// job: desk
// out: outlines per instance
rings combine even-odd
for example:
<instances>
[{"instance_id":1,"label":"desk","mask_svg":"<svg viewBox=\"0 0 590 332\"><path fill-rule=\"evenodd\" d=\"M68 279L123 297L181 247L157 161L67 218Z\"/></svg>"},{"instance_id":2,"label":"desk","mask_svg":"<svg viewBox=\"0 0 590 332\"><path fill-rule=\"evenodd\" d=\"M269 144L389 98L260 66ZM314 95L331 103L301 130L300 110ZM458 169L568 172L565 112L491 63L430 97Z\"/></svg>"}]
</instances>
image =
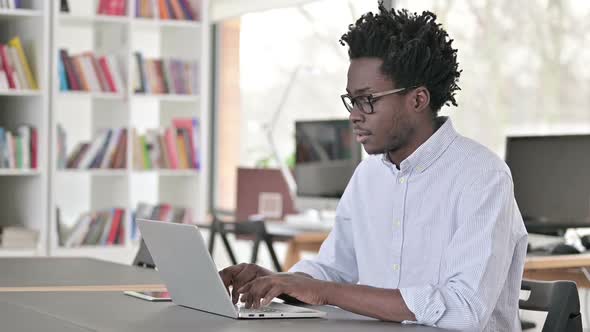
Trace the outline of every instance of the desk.
<instances>
[{"instance_id":1,"label":"desk","mask_svg":"<svg viewBox=\"0 0 590 332\"><path fill-rule=\"evenodd\" d=\"M584 268L590 267L590 254L576 254L574 255L540 256L527 256L524 271L524 277L529 279L540 280L572 280L576 282L579 287L586 288L590 288L590 279L585 275Z\"/></svg>"},{"instance_id":2,"label":"desk","mask_svg":"<svg viewBox=\"0 0 590 332\"><path fill-rule=\"evenodd\" d=\"M86 258L45 258L35 257L33 258L0 258L0 291L21 290L27 290L47 291L60 289L73 291L80 290L97 290L144 289L162 289L162 282L157 273L146 269Z\"/></svg>"},{"instance_id":3,"label":"desk","mask_svg":"<svg viewBox=\"0 0 590 332\"><path fill-rule=\"evenodd\" d=\"M149 332L154 331L238 331L242 332L263 331L299 332L303 330L314 331L336 331L393 332L398 331L439 332L444 330L420 326L406 326L396 323L383 322L346 312L337 308L329 307L317 308L328 313L327 319L290 319L268 320L236 320L207 313L168 303L149 302L130 297L117 292L102 292L50 293L0 293L0 301L28 307L38 312L90 330L127 331Z\"/></svg>"},{"instance_id":4,"label":"desk","mask_svg":"<svg viewBox=\"0 0 590 332\"><path fill-rule=\"evenodd\" d=\"M267 331L298 332L302 330L343 331L389 332L402 331L434 332L443 330L420 326L404 326L400 324L383 322L357 315L332 307L316 308L329 313L326 319L237 320L206 313L170 303L148 302L125 295L120 292L0 292L0 326L3 331L6 326L17 326L10 331L34 331L38 330L65 331L136 331L140 332L163 331ZM94 269L103 263L90 259L64 258L56 259L39 259L19 258L17 259L0 259L0 268L3 285L9 284L14 287L23 285L34 286L33 281L43 285L58 285L81 284L91 286L94 282L100 285L113 284L116 276L123 277L125 283L148 285L158 280L157 271L109 263L102 265L104 272ZM20 272L40 270L45 274L33 276L23 276L21 284L15 278ZM60 271L63 267L75 272L69 280L59 280L55 277L67 275L66 271ZM23 317L30 321L23 322Z\"/></svg>"},{"instance_id":5,"label":"desk","mask_svg":"<svg viewBox=\"0 0 590 332\"><path fill-rule=\"evenodd\" d=\"M67 321L62 320L20 305L4 302L0 302L0 328L4 331L19 332L42 331L50 331L71 332L88 331L88 329L79 326Z\"/></svg>"}]
</instances>

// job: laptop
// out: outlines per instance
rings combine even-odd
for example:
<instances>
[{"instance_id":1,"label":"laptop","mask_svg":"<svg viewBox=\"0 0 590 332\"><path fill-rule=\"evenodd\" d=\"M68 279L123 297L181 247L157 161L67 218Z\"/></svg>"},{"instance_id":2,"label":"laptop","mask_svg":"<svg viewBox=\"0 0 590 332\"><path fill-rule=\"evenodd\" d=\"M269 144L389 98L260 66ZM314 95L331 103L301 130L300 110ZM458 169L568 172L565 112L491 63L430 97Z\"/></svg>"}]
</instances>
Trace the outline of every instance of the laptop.
<instances>
[{"instance_id":1,"label":"laptop","mask_svg":"<svg viewBox=\"0 0 590 332\"><path fill-rule=\"evenodd\" d=\"M242 305L233 305L215 265L206 247L205 242L197 226L193 225L138 219L138 226L147 247L152 256L159 273L167 288L174 303L182 306L237 319L295 318L305 318L322 317L327 314L320 311L274 302L265 307L258 309L247 309Z\"/></svg>"}]
</instances>

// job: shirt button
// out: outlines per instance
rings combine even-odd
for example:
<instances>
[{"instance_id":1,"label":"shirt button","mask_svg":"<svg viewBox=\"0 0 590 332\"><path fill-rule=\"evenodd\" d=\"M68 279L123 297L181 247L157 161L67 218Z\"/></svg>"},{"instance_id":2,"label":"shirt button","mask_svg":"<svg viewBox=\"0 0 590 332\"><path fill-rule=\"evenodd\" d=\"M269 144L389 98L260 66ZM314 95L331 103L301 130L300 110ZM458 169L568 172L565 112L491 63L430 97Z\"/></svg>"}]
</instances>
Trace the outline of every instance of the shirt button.
<instances>
[{"instance_id":1,"label":"shirt button","mask_svg":"<svg viewBox=\"0 0 590 332\"><path fill-rule=\"evenodd\" d=\"M394 223L395 226L399 227L401 224L402 223L398 220L395 220Z\"/></svg>"},{"instance_id":2,"label":"shirt button","mask_svg":"<svg viewBox=\"0 0 590 332\"><path fill-rule=\"evenodd\" d=\"M399 264L395 264L394 263L393 268L394 271L398 271L399 269Z\"/></svg>"},{"instance_id":3,"label":"shirt button","mask_svg":"<svg viewBox=\"0 0 590 332\"><path fill-rule=\"evenodd\" d=\"M406 180L404 177L403 177L399 179L399 183L402 184L404 184Z\"/></svg>"},{"instance_id":4,"label":"shirt button","mask_svg":"<svg viewBox=\"0 0 590 332\"><path fill-rule=\"evenodd\" d=\"M414 169L419 172L420 172L424 170L425 169L421 166L418 166Z\"/></svg>"}]
</instances>

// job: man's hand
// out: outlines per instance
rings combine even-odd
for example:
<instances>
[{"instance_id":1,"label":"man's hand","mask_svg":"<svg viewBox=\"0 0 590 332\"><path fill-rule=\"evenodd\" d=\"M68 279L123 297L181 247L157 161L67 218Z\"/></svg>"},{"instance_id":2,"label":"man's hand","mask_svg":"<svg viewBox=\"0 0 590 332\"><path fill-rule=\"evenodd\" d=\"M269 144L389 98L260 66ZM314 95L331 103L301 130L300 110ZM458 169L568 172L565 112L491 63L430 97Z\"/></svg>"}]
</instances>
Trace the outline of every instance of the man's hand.
<instances>
[{"instance_id":1,"label":"man's hand","mask_svg":"<svg viewBox=\"0 0 590 332\"><path fill-rule=\"evenodd\" d=\"M238 301L239 297L238 289L239 289L250 282L258 278L272 275L272 272L255 264L249 264L244 263L228 267L219 272L220 276L223 281L225 288L229 291L229 287L232 286L232 301L235 305Z\"/></svg>"},{"instance_id":2,"label":"man's hand","mask_svg":"<svg viewBox=\"0 0 590 332\"><path fill-rule=\"evenodd\" d=\"M327 304L327 297L334 284L328 282L317 280L303 274L293 273L277 273L270 275L256 278L237 290L238 294L242 294L241 301L245 303L245 308L258 308L269 304L274 298L284 294L295 298L305 303L315 305L322 305Z\"/></svg>"}]
</instances>

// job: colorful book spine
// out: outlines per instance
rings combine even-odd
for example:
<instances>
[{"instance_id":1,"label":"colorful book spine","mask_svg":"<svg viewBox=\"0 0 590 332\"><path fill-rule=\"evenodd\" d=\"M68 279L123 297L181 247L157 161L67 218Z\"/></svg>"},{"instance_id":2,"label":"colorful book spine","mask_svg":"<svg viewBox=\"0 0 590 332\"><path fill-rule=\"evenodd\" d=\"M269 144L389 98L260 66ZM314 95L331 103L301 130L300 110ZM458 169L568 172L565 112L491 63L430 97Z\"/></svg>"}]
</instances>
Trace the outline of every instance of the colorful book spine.
<instances>
[{"instance_id":1,"label":"colorful book spine","mask_svg":"<svg viewBox=\"0 0 590 332\"><path fill-rule=\"evenodd\" d=\"M190 5L187 0L179 0L183 12L186 18L187 19L192 21L196 20L196 18L194 14Z\"/></svg>"},{"instance_id":2,"label":"colorful book spine","mask_svg":"<svg viewBox=\"0 0 590 332\"><path fill-rule=\"evenodd\" d=\"M4 71L6 74L8 81L10 90L11 89L16 89L15 74L14 70L9 60L9 58L6 45L0 45L0 57Z\"/></svg>"},{"instance_id":3,"label":"colorful book spine","mask_svg":"<svg viewBox=\"0 0 590 332\"><path fill-rule=\"evenodd\" d=\"M58 69L59 83L60 91L67 91L71 89L68 85L67 75L66 72L63 62L61 58L59 58L58 61Z\"/></svg>"},{"instance_id":4,"label":"colorful book spine","mask_svg":"<svg viewBox=\"0 0 590 332\"><path fill-rule=\"evenodd\" d=\"M180 20L185 20L186 18L184 14L181 6L178 0L168 0L170 4L171 9L174 14L175 19Z\"/></svg>"},{"instance_id":5,"label":"colorful book spine","mask_svg":"<svg viewBox=\"0 0 590 332\"><path fill-rule=\"evenodd\" d=\"M23 49L21 41L19 37L15 37L9 41L9 45L15 48L19 58L25 74L26 78L31 89L35 90L39 89L38 88L37 82L34 76ZM21 7L16 7L19 8Z\"/></svg>"}]
</instances>

